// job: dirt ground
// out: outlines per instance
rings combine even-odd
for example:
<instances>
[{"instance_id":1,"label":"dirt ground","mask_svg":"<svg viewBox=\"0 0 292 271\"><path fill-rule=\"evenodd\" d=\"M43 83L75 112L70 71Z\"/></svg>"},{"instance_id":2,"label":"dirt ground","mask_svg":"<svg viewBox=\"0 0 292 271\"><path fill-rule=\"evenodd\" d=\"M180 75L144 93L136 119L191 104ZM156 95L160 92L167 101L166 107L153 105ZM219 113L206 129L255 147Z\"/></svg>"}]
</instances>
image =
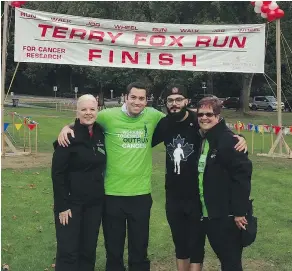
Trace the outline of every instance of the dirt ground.
<instances>
[{"instance_id":1,"label":"dirt ground","mask_svg":"<svg viewBox=\"0 0 292 271\"><path fill-rule=\"evenodd\" d=\"M25 155L9 156L1 157L1 161L2 163L1 168L4 169L26 169L38 167L50 167L51 165L52 153L39 153L37 154Z\"/></svg>"}]
</instances>

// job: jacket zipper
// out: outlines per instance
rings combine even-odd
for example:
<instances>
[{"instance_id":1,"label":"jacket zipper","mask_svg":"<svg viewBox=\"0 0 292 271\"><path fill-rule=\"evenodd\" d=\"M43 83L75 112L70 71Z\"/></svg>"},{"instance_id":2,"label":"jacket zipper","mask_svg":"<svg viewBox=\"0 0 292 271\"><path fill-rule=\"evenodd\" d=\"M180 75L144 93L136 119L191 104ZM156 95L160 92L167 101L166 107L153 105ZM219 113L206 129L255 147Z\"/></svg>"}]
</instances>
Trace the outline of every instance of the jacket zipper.
<instances>
[{"instance_id":1,"label":"jacket zipper","mask_svg":"<svg viewBox=\"0 0 292 271\"><path fill-rule=\"evenodd\" d=\"M207 163L209 156L210 150L210 146L209 144L209 148L206 159L206 164L204 169L203 178L203 189L205 192L204 186L205 182L204 181L205 177L205 173L207 169ZM203 194L204 200L208 214L208 220L211 220L211 216L210 218L208 210L207 206L207 203L205 198L205 194ZM206 139L207 138L203 139L200 152L201 154L204 149L203 142L205 146L205 144L204 140L208 140Z\"/></svg>"}]
</instances>

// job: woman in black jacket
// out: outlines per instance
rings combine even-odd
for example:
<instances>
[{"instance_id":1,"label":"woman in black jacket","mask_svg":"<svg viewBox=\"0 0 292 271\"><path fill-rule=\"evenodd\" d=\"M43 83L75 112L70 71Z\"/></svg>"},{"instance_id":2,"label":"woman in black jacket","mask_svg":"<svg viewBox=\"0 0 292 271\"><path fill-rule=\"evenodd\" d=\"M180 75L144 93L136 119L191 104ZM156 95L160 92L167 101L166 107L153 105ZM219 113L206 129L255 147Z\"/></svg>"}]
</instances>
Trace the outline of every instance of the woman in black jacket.
<instances>
[{"instance_id":1,"label":"woman in black jacket","mask_svg":"<svg viewBox=\"0 0 292 271\"><path fill-rule=\"evenodd\" d=\"M104 172L106 160L106 156L104 142L104 136L102 128L95 122L97 113L97 103L95 97L91 95L83 95L78 99L77 106L77 118L74 126L75 138L70 138L71 146L64 148L59 146L57 140L54 144L55 151L53 155L52 166L52 176L54 196L54 205L55 221L57 244L56 267L56 271L93 271L95 266L96 250L97 241L101 219L104 195Z\"/></svg>"},{"instance_id":2,"label":"woman in black jacket","mask_svg":"<svg viewBox=\"0 0 292 271\"><path fill-rule=\"evenodd\" d=\"M235 151L234 146L236 141L232 132L226 125L224 120L220 117L221 103L218 98L208 98L203 99L199 102L197 115L202 137L202 143L198 167L199 175L199 187L203 218L202 223L203 235L203 243L207 234L211 246L221 262L221 267L223 271L242 271L242 254L243 246L241 240L241 231L245 230L248 223L245 216L249 208L249 199L251 187L252 164L246 153Z\"/></svg>"}]
</instances>

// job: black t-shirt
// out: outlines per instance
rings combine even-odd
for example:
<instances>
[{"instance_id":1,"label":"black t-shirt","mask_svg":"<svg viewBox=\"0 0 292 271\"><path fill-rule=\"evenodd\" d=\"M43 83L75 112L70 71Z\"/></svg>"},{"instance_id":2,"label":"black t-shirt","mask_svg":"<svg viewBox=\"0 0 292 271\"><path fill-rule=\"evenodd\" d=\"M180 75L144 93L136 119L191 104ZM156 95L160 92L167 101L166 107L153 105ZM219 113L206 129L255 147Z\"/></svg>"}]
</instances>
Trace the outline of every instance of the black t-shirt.
<instances>
[{"instance_id":1,"label":"black t-shirt","mask_svg":"<svg viewBox=\"0 0 292 271\"><path fill-rule=\"evenodd\" d=\"M198 183L197 178L198 172L197 167L198 153L200 146L201 138L199 134L199 128L196 114L189 110L189 116L183 122L174 122L167 116L160 121L157 126L154 133L152 143L153 147L163 141L166 148L166 170L165 181L166 197L168 198L183 199L192 199L197 200L198 194Z\"/></svg>"}]
</instances>

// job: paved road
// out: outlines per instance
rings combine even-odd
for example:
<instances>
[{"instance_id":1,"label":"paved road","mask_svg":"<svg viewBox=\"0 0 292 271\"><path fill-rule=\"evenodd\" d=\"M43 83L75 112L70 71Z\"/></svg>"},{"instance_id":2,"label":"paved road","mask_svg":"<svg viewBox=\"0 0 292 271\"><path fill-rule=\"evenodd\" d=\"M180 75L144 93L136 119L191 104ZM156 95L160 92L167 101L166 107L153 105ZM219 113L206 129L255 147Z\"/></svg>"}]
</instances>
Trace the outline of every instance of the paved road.
<instances>
[{"instance_id":1,"label":"paved road","mask_svg":"<svg viewBox=\"0 0 292 271\"><path fill-rule=\"evenodd\" d=\"M77 99L72 98L54 97L43 96L29 95L16 95L12 96L8 96L6 101L5 104L9 106L12 106L12 98L15 98L20 100L18 106L21 107L40 108L48 108L46 107L41 105L42 102L43 103L51 103L56 101L60 102L61 101L69 103L75 103ZM117 100L106 100L105 102L105 106L112 107L116 106L120 106ZM35 105L35 104L39 102L40 103L40 105ZM32 105L29 103L35 103Z\"/></svg>"}]
</instances>

